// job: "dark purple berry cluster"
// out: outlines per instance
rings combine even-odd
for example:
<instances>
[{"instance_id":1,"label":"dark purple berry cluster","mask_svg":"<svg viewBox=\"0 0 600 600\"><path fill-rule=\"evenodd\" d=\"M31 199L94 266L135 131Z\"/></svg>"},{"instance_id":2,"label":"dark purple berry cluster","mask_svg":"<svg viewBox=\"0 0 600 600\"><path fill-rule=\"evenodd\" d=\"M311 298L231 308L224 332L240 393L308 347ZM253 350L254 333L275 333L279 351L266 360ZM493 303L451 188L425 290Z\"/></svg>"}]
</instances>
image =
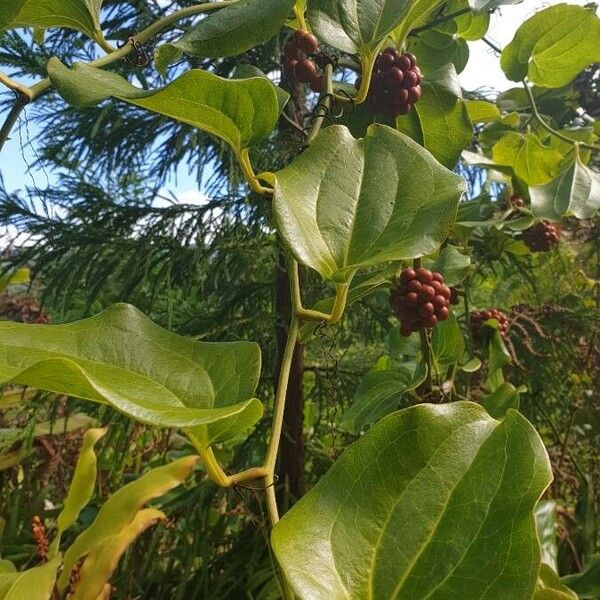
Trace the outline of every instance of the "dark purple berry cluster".
<instances>
[{"instance_id":1,"label":"dark purple berry cluster","mask_svg":"<svg viewBox=\"0 0 600 600\"><path fill-rule=\"evenodd\" d=\"M315 62L308 57L318 52L319 48L319 43L316 37L311 33L305 30L296 30L284 47L283 70L286 77L299 83L307 83L314 92L321 92L323 85L323 76L320 72Z\"/></svg>"},{"instance_id":2,"label":"dark purple berry cluster","mask_svg":"<svg viewBox=\"0 0 600 600\"><path fill-rule=\"evenodd\" d=\"M560 235L560 228L558 224L554 224L547 221L541 221L522 232L522 239L526 246L533 252L547 252L558 244Z\"/></svg>"},{"instance_id":3,"label":"dark purple berry cluster","mask_svg":"<svg viewBox=\"0 0 600 600\"><path fill-rule=\"evenodd\" d=\"M411 53L400 54L395 48L388 48L377 57L372 75L368 97L368 102L375 113L393 117L408 113L413 105L419 100L422 94L421 84L422 80L422 75L417 63L415 55ZM362 84L359 76L356 83L357 89Z\"/></svg>"},{"instance_id":4,"label":"dark purple berry cluster","mask_svg":"<svg viewBox=\"0 0 600 600\"><path fill-rule=\"evenodd\" d=\"M482 329L485 322L491 319L495 319L499 325L499 331L502 337L506 337L510 322L506 314L497 309L485 310L473 311L470 316L471 328L474 338L479 340L483 335L483 331Z\"/></svg>"},{"instance_id":5,"label":"dark purple berry cluster","mask_svg":"<svg viewBox=\"0 0 600 600\"><path fill-rule=\"evenodd\" d=\"M424 328L433 328L438 322L447 320L450 312L451 289L444 284L444 279L442 275L423 268L417 269L406 269L401 272L399 284L392 292L390 302L395 314L401 322L401 335L407 336Z\"/></svg>"}]
</instances>

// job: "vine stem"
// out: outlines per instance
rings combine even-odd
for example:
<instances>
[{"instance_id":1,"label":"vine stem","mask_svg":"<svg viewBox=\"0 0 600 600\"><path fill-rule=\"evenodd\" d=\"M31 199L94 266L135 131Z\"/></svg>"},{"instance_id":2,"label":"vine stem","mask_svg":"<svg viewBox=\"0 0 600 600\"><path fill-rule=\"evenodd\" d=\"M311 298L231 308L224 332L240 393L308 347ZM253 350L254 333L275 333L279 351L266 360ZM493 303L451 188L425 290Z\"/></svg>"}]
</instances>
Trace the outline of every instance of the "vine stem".
<instances>
[{"instance_id":1,"label":"vine stem","mask_svg":"<svg viewBox=\"0 0 600 600\"><path fill-rule=\"evenodd\" d=\"M600 151L600 146L589 144L582 142L577 142L559 132L550 126L540 114L536 104L535 99L527 82L523 79L522 83L528 98L532 111L533 116L536 120L548 133L561 140L576 147L581 147L595 151Z\"/></svg>"},{"instance_id":2,"label":"vine stem","mask_svg":"<svg viewBox=\"0 0 600 600\"><path fill-rule=\"evenodd\" d=\"M142 44L150 40L170 25L184 18L226 7L239 0L223 0L219 2L210 2L184 8L177 11L160 19L129 39L123 47L114 50L107 42L104 44L96 40L108 54L86 64L100 68L111 64L126 57L134 48L136 44ZM19 93L19 98L9 113L0 130L0 151L4 145L21 112L28 102L33 101L53 86L50 79L46 78L28 87L14 81L4 74L0 72L0 82ZM26 102L20 97L27 98Z\"/></svg>"},{"instance_id":3,"label":"vine stem","mask_svg":"<svg viewBox=\"0 0 600 600\"><path fill-rule=\"evenodd\" d=\"M28 97L18 93L17 98L0 129L0 152L9 138L9 137L12 130L18 120L21 113L30 101Z\"/></svg>"},{"instance_id":4,"label":"vine stem","mask_svg":"<svg viewBox=\"0 0 600 600\"><path fill-rule=\"evenodd\" d=\"M423 355L423 359L426 365L427 370L425 386L428 391L432 391L432 358L430 349L430 345L426 330L423 328L419 330L421 349ZM417 258L413 260L413 268L417 269L421 267L421 259Z\"/></svg>"}]
</instances>

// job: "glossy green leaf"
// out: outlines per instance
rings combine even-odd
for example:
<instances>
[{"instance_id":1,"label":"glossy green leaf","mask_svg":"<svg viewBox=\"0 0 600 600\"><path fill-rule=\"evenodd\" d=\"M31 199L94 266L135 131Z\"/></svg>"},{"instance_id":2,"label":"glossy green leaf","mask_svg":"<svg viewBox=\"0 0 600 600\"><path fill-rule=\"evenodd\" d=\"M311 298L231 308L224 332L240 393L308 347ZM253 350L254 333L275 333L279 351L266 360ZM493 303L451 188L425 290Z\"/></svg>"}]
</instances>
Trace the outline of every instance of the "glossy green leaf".
<instances>
[{"instance_id":1,"label":"glossy green leaf","mask_svg":"<svg viewBox=\"0 0 600 600\"><path fill-rule=\"evenodd\" d=\"M307 0L307 19L316 34L321 40L334 47L349 53L360 53L371 52L390 34L396 30L400 41L410 29L423 23L437 8L443 4L443 0L382 0L375 2L366 2L362 0Z\"/></svg>"},{"instance_id":2,"label":"glossy green leaf","mask_svg":"<svg viewBox=\"0 0 600 600\"><path fill-rule=\"evenodd\" d=\"M8 29L25 27L48 28L57 27L74 29L83 33L92 38L97 38L101 33L99 18L102 0L8 0L0 3L0 31Z\"/></svg>"},{"instance_id":3,"label":"glossy green leaf","mask_svg":"<svg viewBox=\"0 0 600 600\"><path fill-rule=\"evenodd\" d=\"M473 130L465 104L462 98L462 93L454 65L450 63L428 75L422 82L423 94L419 101L408 115L397 117L397 128L401 131L410 135L410 131L418 131L419 137L410 136L429 150L440 163L449 168L454 168L463 149L471 144ZM413 122L405 129L403 124L407 121Z\"/></svg>"},{"instance_id":4,"label":"glossy green leaf","mask_svg":"<svg viewBox=\"0 0 600 600\"><path fill-rule=\"evenodd\" d=\"M496 104L481 100L468 100L464 102L467 109L467 113L472 123L485 123L495 121L501 117L501 113Z\"/></svg>"},{"instance_id":5,"label":"glossy green leaf","mask_svg":"<svg viewBox=\"0 0 600 600\"><path fill-rule=\"evenodd\" d=\"M6 273L0 275L0 293L4 292L10 285L16 285L28 283L30 279L30 270L27 268L20 268L15 271Z\"/></svg>"},{"instance_id":6,"label":"glossy green leaf","mask_svg":"<svg viewBox=\"0 0 600 600\"><path fill-rule=\"evenodd\" d=\"M57 557L47 562L36 567L17 573L8 573L0 574L0 586L1 600L50 600L55 585L57 570L60 565L60 557Z\"/></svg>"},{"instance_id":7,"label":"glossy green leaf","mask_svg":"<svg viewBox=\"0 0 600 600\"><path fill-rule=\"evenodd\" d=\"M511 383L503 383L491 393L483 397L480 402L481 404L494 419L503 419L509 410L518 410L520 406L520 395L517 389Z\"/></svg>"},{"instance_id":8,"label":"glossy green leaf","mask_svg":"<svg viewBox=\"0 0 600 600\"><path fill-rule=\"evenodd\" d=\"M556 178L543 186L531 187L529 191L531 200L531 209L538 218L551 220L559 220L564 216L575 216L581 219L591 218L600 208L600 174L592 170L576 159L571 165Z\"/></svg>"},{"instance_id":9,"label":"glossy green leaf","mask_svg":"<svg viewBox=\"0 0 600 600\"><path fill-rule=\"evenodd\" d=\"M418 257L434 251L446 237L454 221L459 200L465 190L464 180L437 163L429 153L411 139L386 126L372 125L364 139L354 139L344 126L331 126L321 131L311 146L290 165L277 173L274 197L274 210L279 230L284 240L299 261L317 271L325 278L347 283L358 269L378 265L384 262ZM416 178L420 185L413 185Z\"/></svg>"},{"instance_id":10,"label":"glossy green leaf","mask_svg":"<svg viewBox=\"0 0 600 600\"><path fill-rule=\"evenodd\" d=\"M425 373L422 369L417 372L404 367L400 367L382 370L375 370L367 373L361 382L354 396L351 407L344 413L340 423L341 427L350 432L357 434L366 426L376 422L398 408L403 397L408 391L416 389L425 379Z\"/></svg>"},{"instance_id":11,"label":"glossy green leaf","mask_svg":"<svg viewBox=\"0 0 600 600\"><path fill-rule=\"evenodd\" d=\"M170 490L181 484L190 474L200 459L196 456L189 456L147 472L135 481L126 485L118 490L105 501L90 527L81 533L64 554L64 568L59 580L59 587L62 591L67 585L73 567L80 558L88 554L93 548L107 540L111 536L118 534L131 524L140 510L150 501L163 495Z\"/></svg>"},{"instance_id":12,"label":"glossy green leaf","mask_svg":"<svg viewBox=\"0 0 600 600\"><path fill-rule=\"evenodd\" d=\"M493 161L500 165L510 166L514 171L515 175L531 186L544 185L555 177L563 158L562 154L554 148L544 145L534 133L523 134L510 132L503 136L493 148Z\"/></svg>"},{"instance_id":13,"label":"glossy green leaf","mask_svg":"<svg viewBox=\"0 0 600 600\"><path fill-rule=\"evenodd\" d=\"M465 341L461 330L453 314L446 320L440 323L433 329L431 341L431 347L434 359L439 366L448 365L462 360L465 350Z\"/></svg>"},{"instance_id":14,"label":"glossy green leaf","mask_svg":"<svg viewBox=\"0 0 600 600\"><path fill-rule=\"evenodd\" d=\"M546 564L542 564L540 570L535 592L532 600L578 600L578 596L570 589L561 582L558 576L552 568Z\"/></svg>"},{"instance_id":15,"label":"glossy green leaf","mask_svg":"<svg viewBox=\"0 0 600 600\"><path fill-rule=\"evenodd\" d=\"M238 0L238 1L215 12L211 12L176 41L159 46L154 59L160 72L163 71L166 65L180 58L183 53L191 56L217 58L236 55L268 40L277 34L292 11L295 0Z\"/></svg>"},{"instance_id":16,"label":"glossy green leaf","mask_svg":"<svg viewBox=\"0 0 600 600\"><path fill-rule=\"evenodd\" d=\"M84 435L82 445L65 502L62 510L57 519L57 532L50 550L50 555L54 556L58 553L61 537L65 530L72 526L77 520L82 509L89 503L94 491L97 473L97 461L94 449L95 445L107 432L106 428L101 429L97 428L88 430Z\"/></svg>"},{"instance_id":17,"label":"glossy green leaf","mask_svg":"<svg viewBox=\"0 0 600 600\"><path fill-rule=\"evenodd\" d=\"M574 591L581 600L596 600L600 595L600 554L595 554L590 557L585 565L583 570L579 573L565 576L561 578L561 582Z\"/></svg>"},{"instance_id":18,"label":"glossy green leaf","mask_svg":"<svg viewBox=\"0 0 600 600\"><path fill-rule=\"evenodd\" d=\"M82 564L74 593L69 600L89 600L99 598L105 588L121 557L133 542L147 529L166 517L163 512L152 508L139 510L130 523L126 525L118 532L108 536L92 548Z\"/></svg>"},{"instance_id":19,"label":"glossy green leaf","mask_svg":"<svg viewBox=\"0 0 600 600\"><path fill-rule=\"evenodd\" d=\"M16 568L12 562L4 559L0 559L0 574L16 573Z\"/></svg>"},{"instance_id":20,"label":"glossy green leaf","mask_svg":"<svg viewBox=\"0 0 600 600\"><path fill-rule=\"evenodd\" d=\"M533 513L536 502L553 477L544 445L531 425L518 413L511 410L501 423L491 418L481 406L466 402L457 402L444 405L420 405L397 412L381 420L343 454L316 486L293 507L272 530L273 552L300 600L366 600L372 598L407 600L442 600L474 598L531 600L541 560Z\"/></svg>"},{"instance_id":21,"label":"glossy green leaf","mask_svg":"<svg viewBox=\"0 0 600 600\"><path fill-rule=\"evenodd\" d=\"M71 104L79 107L92 105L112 97L166 116L202 130L227 142L237 153L265 139L274 128L279 117L279 102L273 84L261 77L241 80L228 80L203 70L195 69L188 71L161 89L148 91L137 88L118 75L78 62L70 70L54 57L48 62L48 73L52 82L65 100Z\"/></svg>"},{"instance_id":22,"label":"glossy green leaf","mask_svg":"<svg viewBox=\"0 0 600 600\"><path fill-rule=\"evenodd\" d=\"M456 285L462 282L472 269L470 256L463 254L458 248L448 245L443 248L430 268L434 271L442 274L447 285L452 286Z\"/></svg>"},{"instance_id":23,"label":"glossy green leaf","mask_svg":"<svg viewBox=\"0 0 600 600\"><path fill-rule=\"evenodd\" d=\"M185 427L196 444L204 446L246 431L263 414L260 401L253 399L260 371L260 351L258 345L248 342L226 343L199 342L179 336L158 326L131 305L117 304L97 316L67 325L32 325L0 321L0 383L13 382L84 399L108 404L138 421L165 427Z\"/></svg>"},{"instance_id":24,"label":"glossy green leaf","mask_svg":"<svg viewBox=\"0 0 600 600\"><path fill-rule=\"evenodd\" d=\"M535 84L549 88L557 88L569 84L581 70L595 62L600 62L600 20L592 9L566 4L559 4L547 8L537 13L519 27L512 42L503 50L501 57L501 65L507 77L513 81L519 81L527 77Z\"/></svg>"},{"instance_id":25,"label":"glossy green leaf","mask_svg":"<svg viewBox=\"0 0 600 600\"><path fill-rule=\"evenodd\" d=\"M458 26L451 20L445 24L443 28L437 28L429 29L418 35L409 37L407 43L407 48L418 57L419 65L423 72L427 75L443 67L449 63L453 64L457 73L461 73L467 65L469 57L469 47L467 42L458 35Z\"/></svg>"},{"instance_id":26,"label":"glossy green leaf","mask_svg":"<svg viewBox=\"0 0 600 600\"><path fill-rule=\"evenodd\" d=\"M556 571L557 568L557 557L558 553L557 540L557 524L556 511L557 505L555 500L550 500L546 499L540 501L535 509L536 525L542 553L542 563L546 564Z\"/></svg>"}]
</instances>

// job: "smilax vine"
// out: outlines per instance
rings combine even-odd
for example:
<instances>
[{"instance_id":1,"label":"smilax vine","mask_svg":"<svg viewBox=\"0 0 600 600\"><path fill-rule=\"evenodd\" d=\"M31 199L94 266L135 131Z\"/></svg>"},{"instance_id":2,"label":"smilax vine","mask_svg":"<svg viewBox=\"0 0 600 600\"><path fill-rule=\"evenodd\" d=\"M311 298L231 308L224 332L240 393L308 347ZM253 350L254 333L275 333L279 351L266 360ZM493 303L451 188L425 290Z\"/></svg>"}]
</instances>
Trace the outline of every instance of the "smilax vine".
<instances>
[{"instance_id":1,"label":"smilax vine","mask_svg":"<svg viewBox=\"0 0 600 600\"><path fill-rule=\"evenodd\" d=\"M14 0L0 4L0 32L27 27L42 45L45 30L73 28L95 45L92 61L69 64L53 55L46 63L47 78L26 85L0 72L0 82L16 95L0 131L0 150L26 107L53 92L80 110L108 101L155 113L209 134L229 149L254 199L270 208L272 230L284 244L291 312L273 406L268 407L269 436L263 461L237 473L220 462L220 448L247 438L266 410L257 394L262 352L254 341L203 342L164 330L130 304L116 304L91 318L64 325L0 322L0 384L31 387L108 406L147 426L179 429L196 453L149 471L111 495L92 522L66 549L60 539L91 499L96 481L96 445L107 429L86 431L70 489L51 535L36 521L36 538L44 548L42 564L21 571L0 560L0 600L98 599L111 595L110 577L122 555L143 531L169 516L147 504L180 484L198 467L218 486L234 489L245 484L265 495L280 596L288 600L465 600L554 600L578 598L544 558L535 519L541 498L553 479L550 459L539 434L518 409L521 391L504 379L517 356L509 338L511 317L497 308L470 306L478 260L551 253L562 243L561 219L597 220L600 207L600 176L595 169L600 128L592 118L558 129L545 103L550 94L567 88L583 69L600 60L600 21L592 8L558 4L531 16L505 49L495 48L503 71L517 86L502 98L465 97L456 77L468 61L468 41L485 39L491 14L508 0L224 0L191 5L169 13L114 47L103 23L103 0ZM294 350L320 327L335 328L351 304L385 290L397 322L399 363L368 372L339 426L357 437L318 483L284 514L278 502L276 470ZM228 79L209 70L177 68L183 58L223 60L277 38L280 69L266 75L252 65L242 65ZM279 143L282 122L303 138L295 156L276 172L258 172L256 157L262 145ZM164 74L164 86L147 90L109 69L123 62ZM279 85L280 76L307 97L313 114L300 123L290 113L290 95ZM301 271L310 270L331 290L315 304L306 304ZM459 162L487 174L474 191L454 169ZM183 33L177 27L198 16Z\"/></svg>"}]
</instances>

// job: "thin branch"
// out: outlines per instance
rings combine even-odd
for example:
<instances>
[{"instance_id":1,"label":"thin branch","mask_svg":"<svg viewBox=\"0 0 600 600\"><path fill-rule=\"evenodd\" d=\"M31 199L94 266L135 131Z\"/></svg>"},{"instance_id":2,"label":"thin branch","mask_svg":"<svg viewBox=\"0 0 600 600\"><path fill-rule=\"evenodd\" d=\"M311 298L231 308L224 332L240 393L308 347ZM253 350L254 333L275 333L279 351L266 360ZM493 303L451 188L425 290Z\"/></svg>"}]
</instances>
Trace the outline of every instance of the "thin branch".
<instances>
[{"instance_id":1,"label":"thin branch","mask_svg":"<svg viewBox=\"0 0 600 600\"><path fill-rule=\"evenodd\" d=\"M30 101L29 97L19 94L14 104L7 116L0 130L0 152L9 138L10 133L17 122L21 113Z\"/></svg>"},{"instance_id":2,"label":"thin branch","mask_svg":"<svg viewBox=\"0 0 600 600\"><path fill-rule=\"evenodd\" d=\"M411 31L409 35L412 36L417 35L422 32L435 27L444 23L452 19L463 15L471 12L471 8L467 7L444 16L438 18L420 27L416 28Z\"/></svg>"}]
</instances>

